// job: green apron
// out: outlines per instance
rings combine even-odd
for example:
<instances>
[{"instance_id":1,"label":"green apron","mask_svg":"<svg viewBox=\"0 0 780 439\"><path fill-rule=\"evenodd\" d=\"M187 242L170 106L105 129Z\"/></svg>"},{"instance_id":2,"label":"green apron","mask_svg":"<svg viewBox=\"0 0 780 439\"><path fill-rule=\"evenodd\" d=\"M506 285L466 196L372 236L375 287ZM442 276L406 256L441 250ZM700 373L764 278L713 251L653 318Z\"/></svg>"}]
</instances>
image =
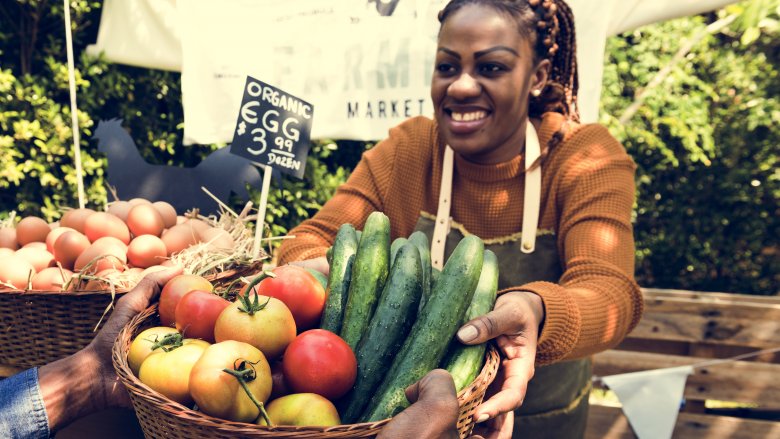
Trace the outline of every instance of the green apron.
<instances>
[{"instance_id":1,"label":"green apron","mask_svg":"<svg viewBox=\"0 0 780 439\"><path fill-rule=\"evenodd\" d=\"M540 438L563 439L584 437L588 407L588 399L591 383L591 363L589 358L563 362L536 368L534 376L529 383L523 405L515 413L513 438ZM531 235L523 233L521 240L516 237L497 238L485 240L485 248L494 252L499 262L499 289L522 285L534 281L545 281L557 283L562 273L555 235L537 231L539 205L540 169L535 184L531 180L534 176L526 172L526 203L524 207L524 227L538 232ZM436 221L423 214L418 221L414 230L424 231L435 248L435 237L446 233L446 240L443 245L445 261L465 234L457 227L450 228L449 208L452 173L452 152L445 152L444 167L438 211ZM526 146L526 170L538 155L539 143L530 121L527 125ZM447 222L446 229L438 231L434 225ZM432 256L436 258L434 249Z\"/></svg>"}]
</instances>

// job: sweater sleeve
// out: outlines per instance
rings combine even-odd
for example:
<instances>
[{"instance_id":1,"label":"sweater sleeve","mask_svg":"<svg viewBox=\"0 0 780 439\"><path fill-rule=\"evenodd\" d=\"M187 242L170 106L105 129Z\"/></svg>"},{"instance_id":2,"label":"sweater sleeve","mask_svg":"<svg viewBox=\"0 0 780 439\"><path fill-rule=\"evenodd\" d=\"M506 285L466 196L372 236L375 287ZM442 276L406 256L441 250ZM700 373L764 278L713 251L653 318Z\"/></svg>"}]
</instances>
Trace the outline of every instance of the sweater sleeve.
<instances>
[{"instance_id":1,"label":"sweater sleeve","mask_svg":"<svg viewBox=\"0 0 780 439\"><path fill-rule=\"evenodd\" d=\"M635 327L641 317L643 306L642 294L634 279L634 245L631 216L635 195L634 173L635 165L620 144L600 125L588 125L574 134L576 149L561 144L561 150L552 159L548 168L557 170L553 188L560 218L558 226L558 245L564 271L558 283L536 282L509 289L531 291L542 297L545 308L545 318L537 350L537 363L542 364L583 357L615 346Z\"/></svg>"},{"instance_id":2,"label":"sweater sleeve","mask_svg":"<svg viewBox=\"0 0 780 439\"><path fill-rule=\"evenodd\" d=\"M324 256L327 249L333 242L340 226L347 223L351 224L358 229L362 229L365 221L372 211L384 211L384 195L390 181L397 151L396 144L404 135L398 127L390 130L390 136L364 153L360 161L346 182L339 187L334 195L314 217L304 221L288 233L295 238L284 241L279 250L279 264Z\"/></svg>"}]
</instances>

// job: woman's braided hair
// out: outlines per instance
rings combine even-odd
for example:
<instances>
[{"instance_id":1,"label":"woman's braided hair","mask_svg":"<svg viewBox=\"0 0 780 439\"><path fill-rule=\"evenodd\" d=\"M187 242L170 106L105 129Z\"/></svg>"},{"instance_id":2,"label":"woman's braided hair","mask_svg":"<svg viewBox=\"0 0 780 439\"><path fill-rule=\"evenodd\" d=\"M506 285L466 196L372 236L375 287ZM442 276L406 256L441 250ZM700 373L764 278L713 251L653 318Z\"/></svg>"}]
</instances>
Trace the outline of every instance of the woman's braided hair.
<instances>
[{"instance_id":1,"label":"woman's braided hair","mask_svg":"<svg viewBox=\"0 0 780 439\"><path fill-rule=\"evenodd\" d=\"M551 70L546 85L539 96L530 98L529 117L540 117L546 112L557 112L574 121L579 121L577 102L578 82L574 18L571 10L564 0L451 0L437 16L442 26L450 15L465 6L471 4L491 7L497 11L511 16L517 23L520 34L530 39L534 49L535 57L534 62L538 63L546 59L551 62ZM541 163L555 146L563 140L564 130L559 130L550 140L537 163Z\"/></svg>"}]
</instances>

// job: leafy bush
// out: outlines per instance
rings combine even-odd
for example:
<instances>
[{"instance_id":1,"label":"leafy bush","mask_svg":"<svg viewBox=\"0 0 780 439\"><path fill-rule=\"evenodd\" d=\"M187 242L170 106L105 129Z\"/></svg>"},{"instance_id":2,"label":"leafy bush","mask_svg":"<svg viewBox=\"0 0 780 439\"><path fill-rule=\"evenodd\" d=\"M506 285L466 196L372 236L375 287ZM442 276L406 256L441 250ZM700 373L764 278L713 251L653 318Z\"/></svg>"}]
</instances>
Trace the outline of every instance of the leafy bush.
<instances>
[{"instance_id":1,"label":"leafy bush","mask_svg":"<svg viewBox=\"0 0 780 439\"><path fill-rule=\"evenodd\" d=\"M636 212L635 235L637 242L637 277L640 284L647 286L776 295L780 279L778 252L779 221L777 200L780 190L777 156L780 133L777 127L780 122L780 65L776 2L756 1L736 5L716 15L686 18L646 27L610 40L606 65L603 104L604 122L623 143L638 164L638 200ZM766 11L751 23L739 19L721 32L706 36L672 71L659 87L647 91L645 103L632 119L621 125L617 120L634 99L635 93L651 81L669 62L685 40L704 30L705 26L734 14L741 18L760 5ZM761 23L763 32L754 32Z\"/></svg>"}]
</instances>

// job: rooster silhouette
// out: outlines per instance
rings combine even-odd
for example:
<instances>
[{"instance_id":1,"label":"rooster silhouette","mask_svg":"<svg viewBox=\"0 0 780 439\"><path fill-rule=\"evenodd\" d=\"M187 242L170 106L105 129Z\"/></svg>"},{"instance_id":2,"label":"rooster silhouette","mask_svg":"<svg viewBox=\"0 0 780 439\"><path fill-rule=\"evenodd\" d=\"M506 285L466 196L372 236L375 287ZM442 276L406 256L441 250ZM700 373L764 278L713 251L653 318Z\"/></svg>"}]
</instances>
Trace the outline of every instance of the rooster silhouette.
<instances>
[{"instance_id":1,"label":"rooster silhouette","mask_svg":"<svg viewBox=\"0 0 780 439\"><path fill-rule=\"evenodd\" d=\"M203 214L218 213L218 204L201 189L202 185L223 202L227 202L232 192L245 201L249 199L247 185L259 188L261 179L258 169L247 160L229 152L229 147L221 148L208 155L196 167L184 167L149 164L139 153L135 142L121 124L122 119L113 119L106 121L100 121L93 136L98 142L98 151L105 154L108 160L107 178L110 185L116 188L117 196L123 200L140 197L153 201L165 201L173 205L178 213L197 207Z\"/></svg>"}]
</instances>

